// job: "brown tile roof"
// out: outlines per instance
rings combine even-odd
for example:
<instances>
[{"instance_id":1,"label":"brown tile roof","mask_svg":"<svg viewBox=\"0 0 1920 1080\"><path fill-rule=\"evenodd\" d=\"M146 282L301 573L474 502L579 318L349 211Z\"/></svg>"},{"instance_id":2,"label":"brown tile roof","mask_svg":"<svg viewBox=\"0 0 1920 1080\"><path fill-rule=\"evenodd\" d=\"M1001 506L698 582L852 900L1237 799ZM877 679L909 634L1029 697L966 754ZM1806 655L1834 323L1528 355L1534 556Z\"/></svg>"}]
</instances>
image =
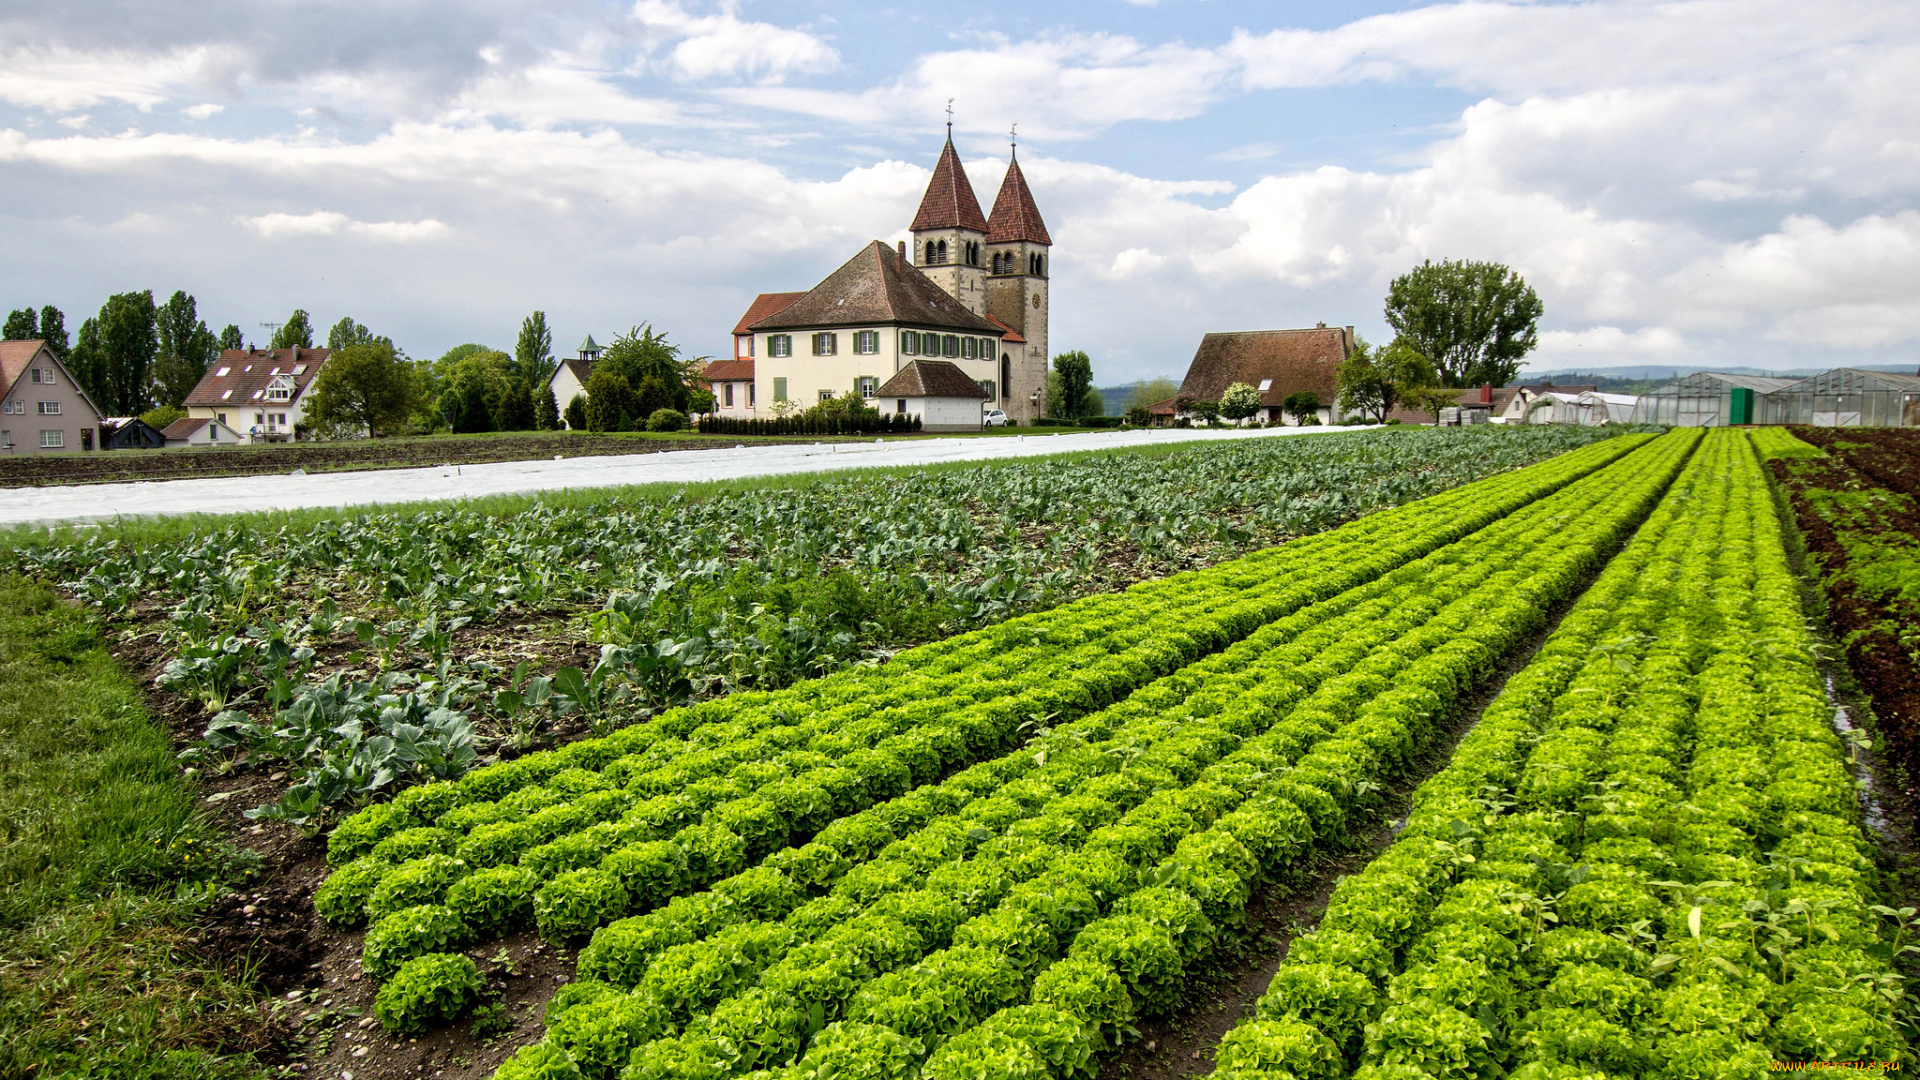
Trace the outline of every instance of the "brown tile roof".
<instances>
[{"instance_id":1,"label":"brown tile roof","mask_svg":"<svg viewBox=\"0 0 1920 1080\"><path fill-rule=\"evenodd\" d=\"M953 363L942 360L912 360L876 391L876 397L918 397L959 398L985 400L991 396Z\"/></svg>"},{"instance_id":2,"label":"brown tile roof","mask_svg":"<svg viewBox=\"0 0 1920 1080\"><path fill-rule=\"evenodd\" d=\"M224 350L185 399L182 405L206 407L261 405L284 406L299 401L330 354L326 348L289 348L276 350L258 349ZM268 401L265 390L278 376L287 376L293 383L288 401Z\"/></svg>"},{"instance_id":3,"label":"brown tile roof","mask_svg":"<svg viewBox=\"0 0 1920 1080\"><path fill-rule=\"evenodd\" d=\"M708 364L699 377L706 382L751 381L755 374L755 361L751 359L716 360Z\"/></svg>"},{"instance_id":4,"label":"brown tile roof","mask_svg":"<svg viewBox=\"0 0 1920 1080\"><path fill-rule=\"evenodd\" d=\"M1003 331L1002 339L1011 343L1025 344L1026 340L1023 336L1005 323L989 314L984 317L992 324Z\"/></svg>"},{"instance_id":5,"label":"brown tile roof","mask_svg":"<svg viewBox=\"0 0 1920 1080\"><path fill-rule=\"evenodd\" d=\"M1324 404L1332 404L1337 393L1337 366L1345 360L1350 348L1350 334L1339 326L1307 329L1205 334L1180 388L1179 397L1218 401L1230 384L1241 383L1257 386L1271 380L1261 399L1265 406L1279 407L1290 394L1313 390Z\"/></svg>"},{"instance_id":6,"label":"brown tile roof","mask_svg":"<svg viewBox=\"0 0 1920 1080\"><path fill-rule=\"evenodd\" d=\"M885 323L999 334L1001 329L980 316L973 314L884 242L874 241L788 308L753 324L752 330L795 329Z\"/></svg>"},{"instance_id":7,"label":"brown tile roof","mask_svg":"<svg viewBox=\"0 0 1920 1080\"><path fill-rule=\"evenodd\" d=\"M910 227L912 231L953 228L968 229L984 233L988 231L988 223L981 211L974 193L950 138L944 146L918 210Z\"/></svg>"},{"instance_id":8,"label":"brown tile roof","mask_svg":"<svg viewBox=\"0 0 1920 1080\"><path fill-rule=\"evenodd\" d=\"M561 359L558 363L571 372L580 384L584 388L591 374L592 368L592 361L576 357Z\"/></svg>"},{"instance_id":9,"label":"brown tile roof","mask_svg":"<svg viewBox=\"0 0 1920 1080\"><path fill-rule=\"evenodd\" d=\"M1011 160L1001 188L996 197L988 224L987 243L1025 241L1051 246L1050 238L1016 158Z\"/></svg>"},{"instance_id":10,"label":"brown tile roof","mask_svg":"<svg viewBox=\"0 0 1920 1080\"><path fill-rule=\"evenodd\" d=\"M733 329L733 335L743 335L749 333L754 323L785 310L807 293L801 291L791 292L763 293L758 295Z\"/></svg>"},{"instance_id":11,"label":"brown tile roof","mask_svg":"<svg viewBox=\"0 0 1920 1080\"><path fill-rule=\"evenodd\" d=\"M185 440L207 424L215 422L210 418L183 418L174 421L165 428L162 433L168 440Z\"/></svg>"}]
</instances>

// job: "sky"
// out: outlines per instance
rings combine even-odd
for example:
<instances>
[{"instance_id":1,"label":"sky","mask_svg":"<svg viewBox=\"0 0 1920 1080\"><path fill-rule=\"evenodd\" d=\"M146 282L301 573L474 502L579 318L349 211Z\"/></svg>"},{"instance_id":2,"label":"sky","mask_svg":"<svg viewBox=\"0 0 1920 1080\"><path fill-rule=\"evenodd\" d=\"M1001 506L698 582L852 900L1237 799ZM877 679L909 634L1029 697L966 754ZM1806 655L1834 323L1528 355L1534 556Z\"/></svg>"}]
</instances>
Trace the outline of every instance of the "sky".
<instances>
[{"instance_id":1,"label":"sky","mask_svg":"<svg viewBox=\"0 0 1920 1080\"><path fill-rule=\"evenodd\" d=\"M1053 237L1051 345L1090 353L1100 385L1182 374L1204 332L1344 324L1386 341L1382 302L1390 280L1429 259L1498 260L1526 276L1546 305L1533 370L1920 363L1920 3L1782 0L1385 4L1139 0L938 4L547 0L0 0L0 307L58 305L73 328L113 291L186 289L213 328L236 322L252 341L298 306L322 327L349 315L424 359L468 340L510 349L523 315L544 309L561 353L649 322L693 355L728 353L730 329L757 292L809 288L873 239L903 240L952 116L953 138L984 208L999 188L1016 123L1019 159Z\"/></svg>"}]
</instances>

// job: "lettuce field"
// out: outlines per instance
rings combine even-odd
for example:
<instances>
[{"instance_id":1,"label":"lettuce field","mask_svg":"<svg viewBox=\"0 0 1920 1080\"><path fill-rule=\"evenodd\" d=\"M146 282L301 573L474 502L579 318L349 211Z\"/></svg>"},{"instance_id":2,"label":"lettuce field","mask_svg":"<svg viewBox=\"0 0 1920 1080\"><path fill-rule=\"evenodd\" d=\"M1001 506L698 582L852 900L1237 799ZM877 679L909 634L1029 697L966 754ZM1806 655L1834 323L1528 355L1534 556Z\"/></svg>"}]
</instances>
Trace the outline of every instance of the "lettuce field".
<instances>
[{"instance_id":1,"label":"lettuce field","mask_svg":"<svg viewBox=\"0 0 1920 1080\"><path fill-rule=\"evenodd\" d=\"M1335 887L1317 925L1293 938L1257 1005L1219 1041L1212 1065L1234 1079L1711 1077L1765 1072L1772 1061L1900 1061L1907 1050L1913 921L1856 797L1863 747L1841 736L1776 471L1818 453L1783 430L1638 432L1501 428L1327 436L633 504L534 510L507 520L450 509L273 531L239 526L157 550L112 540L24 549L19 558L152 644L162 694L203 718L194 767L281 774L285 788L249 816L324 838L324 868L310 901L336 951L349 950L379 1033L316 1051L319 1075L493 1075L502 1080L952 1080L1096 1077L1143 1041L1142 1028L1200 1005L1209 974L1270 946L1248 921L1256 897L1301 892L1390 818L1392 842ZM417 1049L516 990L513 954L564 957L565 969L510 1037L423 1059Z\"/></svg>"}]
</instances>

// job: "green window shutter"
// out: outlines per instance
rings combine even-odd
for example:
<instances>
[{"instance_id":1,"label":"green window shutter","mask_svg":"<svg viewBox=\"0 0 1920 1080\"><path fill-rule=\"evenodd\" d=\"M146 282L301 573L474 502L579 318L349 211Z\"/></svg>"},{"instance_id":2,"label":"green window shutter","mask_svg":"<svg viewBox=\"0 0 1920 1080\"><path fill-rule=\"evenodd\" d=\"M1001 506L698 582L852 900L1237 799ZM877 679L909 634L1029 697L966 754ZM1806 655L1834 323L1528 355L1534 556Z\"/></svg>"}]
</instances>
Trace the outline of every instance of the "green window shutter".
<instances>
[{"instance_id":1,"label":"green window shutter","mask_svg":"<svg viewBox=\"0 0 1920 1080\"><path fill-rule=\"evenodd\" d=\"M784 377L776 377L773 381L773 395L775 400L787 399L787 379Z\"/></svg>"}]
</instances>

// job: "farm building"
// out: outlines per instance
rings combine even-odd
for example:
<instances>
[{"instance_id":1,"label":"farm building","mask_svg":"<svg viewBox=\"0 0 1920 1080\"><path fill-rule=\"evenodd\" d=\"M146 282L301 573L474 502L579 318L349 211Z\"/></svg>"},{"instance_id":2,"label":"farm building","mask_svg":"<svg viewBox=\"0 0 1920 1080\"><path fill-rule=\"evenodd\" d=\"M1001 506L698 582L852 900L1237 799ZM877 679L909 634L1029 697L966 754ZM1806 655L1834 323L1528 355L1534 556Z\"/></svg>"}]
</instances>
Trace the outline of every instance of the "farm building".
<instances>
[{"instance_id":1,"label":"farm building","mask_svg":"<svg viewBox=\"0 0 1920 1080\"><path fill-rule=\"evenodd\" d=\"M1242 383L1255 387L1261 395L1262 410L1254 418L1267 423L1292 423L1284 414L1284 401L1297 392L1313 392L1319 401L1318 418L1327 425L1337 421L1338 366L1351 354L1354 342L1353 327L1328 327L1323 323L1311 329L1208 333L1203 337L1175 399L1218 401L1231 384ZM1173 417L1175 402L1161 402L1149 410L1158 416Z\"/></svg>"},{"instance_id":2,"label":"farm building","mask_svg":"<svg viewBox=\"0 0 1920 1080\"><path fill-rule=\"evenodd\" d=\"M991 394L957 365L941 360L911 360L876 390L874 403L883 416L895 413L920 416L924 431L970 431L982 428L983 402L991 401Z\"/></svg>"},{"instance_id":3,"label":"farm building","mask_svg":"<svg viewBox=\"0 0 1920 1080\"><path fill-rule=\"evenodd\" d=\"M1609 423L1630 423L1639 400L1635 395L1607 394L1592 390L1572 392L1572 388L1547 391L1536 396L1523 413L1521 422L1536 424L1548 423L1593 426Z\"/></svg>"},{"instance_id":4,"label":"farm building","mask_svg":"<svg viewBox=\"0 0 1920 1080\"><path fill-rule=\"evenodd\" d=\"M1633 414L1633 422L1683 427L1710 427L1762 423L1760 398L1793 384L1793 379L1709 372L1698 372L1657 388L1641 396Z\"/></svg>"},{"instance_id":5,"label":"farm building","mask_svg":"<svg viewBox=\"0 0 1920 1080\"><path fill-rule=\"evenodd\" d=\"M138 417L125 417L102 420L100 444L104 450L164 448L167 441L163 433Z\"/></svg>"},{"instance_id":6,"label":"farm building","mask_svg":"<svg viewBox=\"0 0 1920 1080\"><path fill-rule=\"evenodd\" d=\"M1766 395L1755 422L1830 427L1872 426L1897 427L1920 427L1920 376L1843 368L1802 379Z\"/></svg>"}]
</instances>

